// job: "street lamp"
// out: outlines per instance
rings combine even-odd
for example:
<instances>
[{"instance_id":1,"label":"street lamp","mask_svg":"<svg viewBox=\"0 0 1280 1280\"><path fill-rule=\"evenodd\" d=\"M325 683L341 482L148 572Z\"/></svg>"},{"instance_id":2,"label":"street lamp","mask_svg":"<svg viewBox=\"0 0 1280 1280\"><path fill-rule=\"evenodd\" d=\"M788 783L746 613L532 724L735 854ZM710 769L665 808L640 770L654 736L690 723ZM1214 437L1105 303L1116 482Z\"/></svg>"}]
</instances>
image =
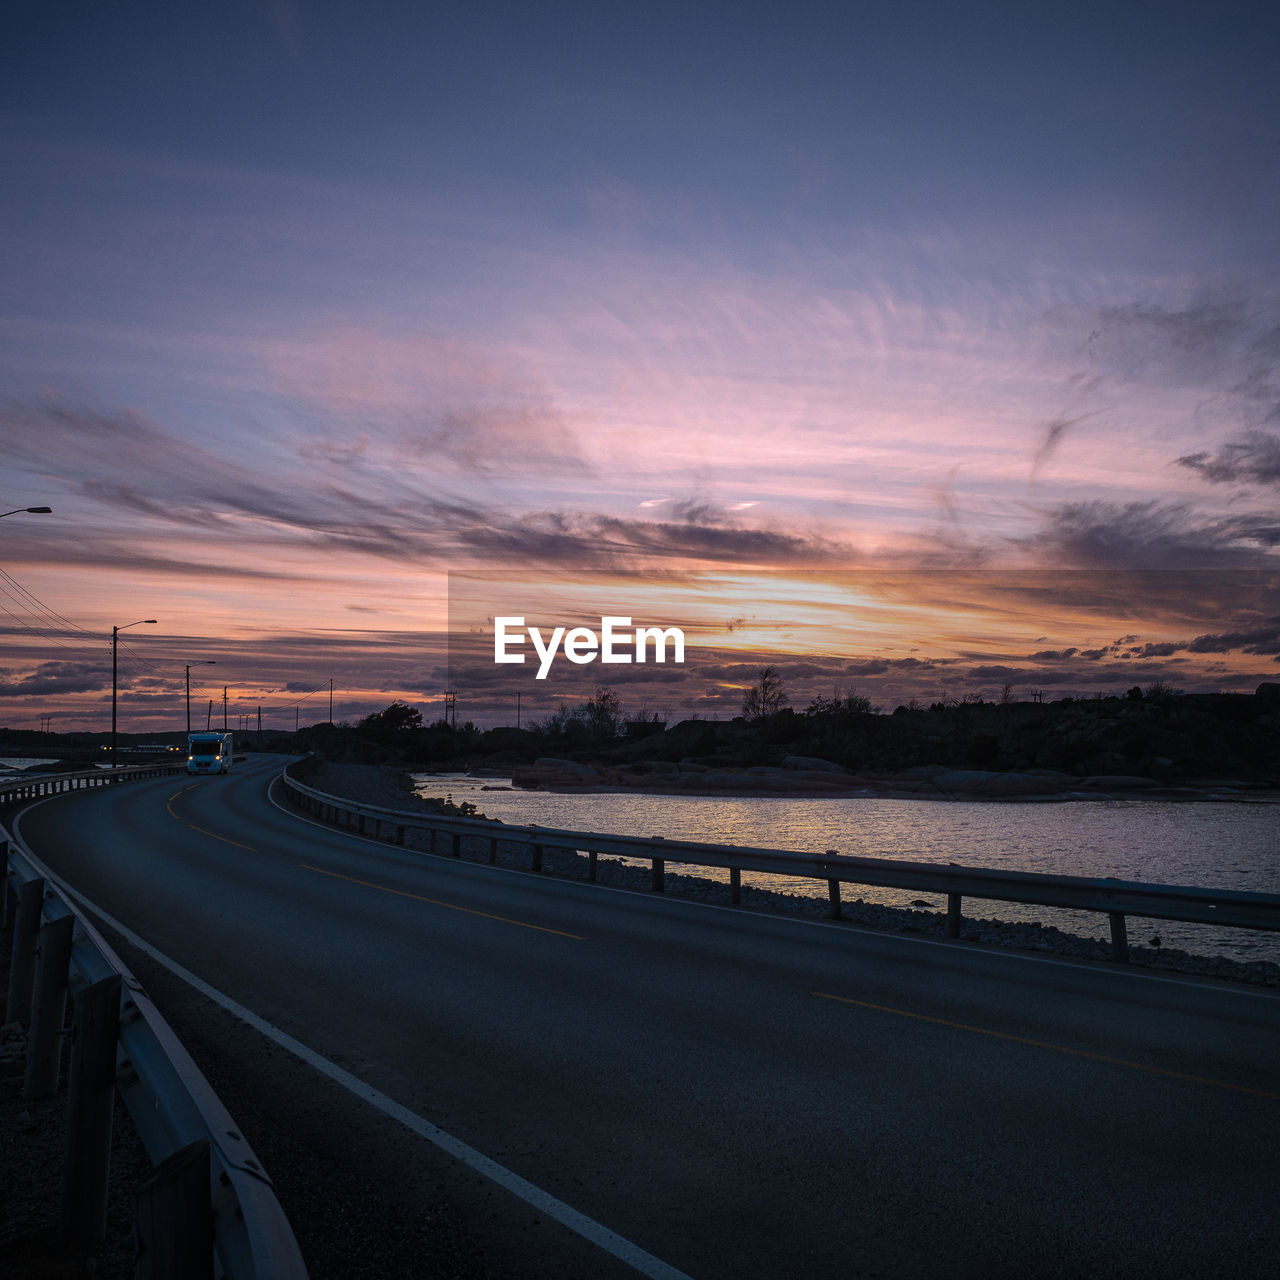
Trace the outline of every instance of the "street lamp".
<instances>
[{"instance_id":1,"label":"street lamp","mask_svg":"<svg viewBox=\"0 0 1280 1280\"><path fill-rule=\"evenodd\" d=\"M21 508L6 512L0 514L0 518L14 514L22 513L41 514L48 514L52 513L52 508L45 506L34 506L36 507Z\"/></svg>"},{"instance_id":2,"label":"street lamp","mask_svg":"<svg viewBox=\"0 0 1280 1280\"><path fill-rule=\"evenodd\" d=\"M216 665L216 660L203 660L190 664L186 664L186 709L187 731L189 736L191 732L190 715L190 670L193 665Z\"/></svg>"},{"instance_id":3,"label":"street lamp","mask_svg":"<svg viewBox=\"0 0 1280 1280\"><path fill-rule=\"evenodd\" d=\"M113 677L112 700L111 763L112 771L117 767L117 749L116 745L117 725L118 651L118 631L134 626L146 624L151 625L157 624L155 619L147 619L120 626L113 626L112 645L112 673Z\"/></svg>"}]
</instances>

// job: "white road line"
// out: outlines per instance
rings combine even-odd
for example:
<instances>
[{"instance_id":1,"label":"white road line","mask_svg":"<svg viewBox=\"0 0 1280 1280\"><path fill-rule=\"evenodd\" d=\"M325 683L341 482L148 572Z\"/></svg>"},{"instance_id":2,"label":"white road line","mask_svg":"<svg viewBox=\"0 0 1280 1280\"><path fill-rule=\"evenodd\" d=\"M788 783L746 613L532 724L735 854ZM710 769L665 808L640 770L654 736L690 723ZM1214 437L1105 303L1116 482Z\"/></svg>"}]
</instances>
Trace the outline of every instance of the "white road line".
<instances>
[{"instance_id":1,"label":"white road line","mask_svg":"<svg viewBox=\"0 0 1280 1280\"><path fill-rule=\"evenodd\" d=\"M436 1126L300 1042L183 967L54 875L62 892L160 965L215 1003L334 1082L502 1188L651 1280L692 1280L686 1275ZM17 820L13 832L20 839Z\"/></svg>"}]
</instances>

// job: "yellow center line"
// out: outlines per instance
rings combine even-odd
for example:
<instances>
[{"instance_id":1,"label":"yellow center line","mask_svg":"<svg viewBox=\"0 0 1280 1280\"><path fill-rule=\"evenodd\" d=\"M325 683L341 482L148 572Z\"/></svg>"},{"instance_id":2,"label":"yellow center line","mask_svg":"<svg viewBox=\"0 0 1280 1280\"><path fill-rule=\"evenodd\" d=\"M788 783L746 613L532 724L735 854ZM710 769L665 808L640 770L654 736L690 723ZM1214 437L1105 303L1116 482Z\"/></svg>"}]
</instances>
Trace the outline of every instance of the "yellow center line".
<instances>
[{"instance_id":1,"label":"yellow center line","mask_svg":"<svg viewBox=\"0 0 1280 1280\"><path fill-rule=\"evenodd\" d=\"M306 864L298 864L307 870L388 893L496 921L575 940L587 940L581 936L464 907L416 894L348 876Z\"/></svg>"},{"instance_id":2,"label":"yellow center line","mask_svg":"<svg viewBox=\"0 0 1280 1280\"><path fill-rule=\"evenodd\" d=\"M235 841L195 825L188 823L189 828L216 840L252 852L258 852L255 848Z\"/></svg>"},{"instance_id":3,"label":"yellow center line","mask_svg":"<svg viewBox=\"0 0 1280 1280\"><path fill-rule=\"evenodd\" d=\"M166 808L170 815L176 819L182 821L172 808L172 802L199 784L193 783L185 787L181 788L167 799L166 804Z\"/></svg>"},{"instance_id":4,"label":"yellow center line","mask_svg":"<svg viewBox=\"0 0 1280 1280\"><path fill-rule=\"evenodd\" d=\"M905 1010L812 990L813 996L912 1019L1091 1060L1177 1080L1280 1101L1280 1094L1209 1078L1202 1077L1077 1049Z\"/></svg>"},{"instance_id":5,"label":"yellow center line","mask_svg":"<svg viewBox=\"0 0 1280 1280\"><path fill-rule=\"evenodd\" d=\"M170 796L166 802L166 809L170 816L187 826L191 829L221 842L252 852L258 852L255 848L235 841L187 822L173 811L172 802L182 795L200 784L192 783Z\"/></svg>"}]
</instances>

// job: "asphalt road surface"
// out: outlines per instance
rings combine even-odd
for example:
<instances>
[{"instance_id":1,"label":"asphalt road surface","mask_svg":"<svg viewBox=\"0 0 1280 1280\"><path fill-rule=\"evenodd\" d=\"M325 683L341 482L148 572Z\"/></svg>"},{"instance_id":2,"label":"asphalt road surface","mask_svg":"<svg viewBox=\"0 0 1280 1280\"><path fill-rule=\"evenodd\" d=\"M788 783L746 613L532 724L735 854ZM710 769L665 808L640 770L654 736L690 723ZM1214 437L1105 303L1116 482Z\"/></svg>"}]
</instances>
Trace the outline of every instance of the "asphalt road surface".
<instances>
[{"instance_id":1,"label":"asphalt road surface","mask_svg":"<svg viewBox=\"0 0 1280 1280\"><path fill-rule=\"evenodd\" d=\"M1268 992L941 943L622 892L421 855L319 827L272 805L268 786L280 763L253 759L228 777L162 779L61 797L23 812L19 830L31 849L82 894L174 960L317 1053L666 1265L691 1277L978 1276L1273 1277L1280 1268L1280 998ZM436 1165L458 1166L452 1195L480 1200L509 1274L603 1277L635 1272L437 1151ZM406 1131L369 1152L368 1136L390 1122L352 1099L309 1159L386 1156L383 1178L403 1188L423 1171L410 1152L427 1141ZM298 1091L335 1087L296 1062L276 1116L306 1110ZM389 1222L364 1208L344 1228L373 1240ZM254 1062L255 1092L269 1098L272 1074ZM409 1213L415 1197L398 1196L389 1213Z\"/></svg>"}]
</instances>

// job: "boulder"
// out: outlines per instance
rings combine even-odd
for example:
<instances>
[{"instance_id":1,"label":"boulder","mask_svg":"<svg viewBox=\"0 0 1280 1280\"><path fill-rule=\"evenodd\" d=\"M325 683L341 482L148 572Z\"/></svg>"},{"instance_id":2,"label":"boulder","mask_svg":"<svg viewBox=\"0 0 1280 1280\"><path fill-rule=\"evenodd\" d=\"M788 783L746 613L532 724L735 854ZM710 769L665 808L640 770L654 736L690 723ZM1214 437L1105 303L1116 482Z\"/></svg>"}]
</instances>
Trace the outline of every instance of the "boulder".
<instances>
[{"instance_id":1,"label":"boulder","mask_svg":"<svg viewBox=\"0 0 1280 1280\"><path fill-rule=\"evenodd\" d=\"M838 774L845 774L846 770L838 764L819 758L793 755L785 757L782 762L782 768L810 771L823 771Z\"/></svg>"}]
</instances>

